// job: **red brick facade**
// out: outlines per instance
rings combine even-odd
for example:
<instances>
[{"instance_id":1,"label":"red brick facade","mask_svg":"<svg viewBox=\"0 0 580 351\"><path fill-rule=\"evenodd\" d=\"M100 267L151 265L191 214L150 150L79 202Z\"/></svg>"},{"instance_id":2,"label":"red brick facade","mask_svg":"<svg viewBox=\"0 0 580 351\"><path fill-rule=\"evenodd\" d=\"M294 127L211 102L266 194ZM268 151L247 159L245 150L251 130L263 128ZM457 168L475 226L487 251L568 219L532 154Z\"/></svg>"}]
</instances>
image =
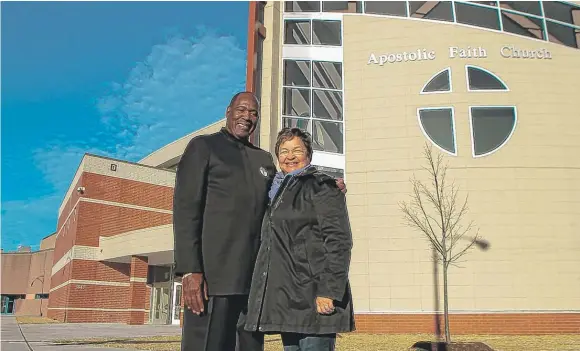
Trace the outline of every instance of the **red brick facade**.
<instances>
[{"instance_id":1,"label":"red brick facade","mask_svg":"<svg viewBox=\"0 0 580 351\"><path fill-rule=\"evenodd\" d=\"M132 257L130 263L103 262L77 257L61 260L74 246L99 248L99 237L108 237L127 232L171 223L171 214L159 212L158 210L171 210L173 190L171 187L161 186L109 176L85 172L80 176L58 219L58 236L55 244L54 265L61 261L61 268L52 275L48 314L50 318L68 322L114 322L132 324L145 324L148 320L150 289L146 283L148 268L147 257ZM85 187L82 195L75 190L79 187ZM132 206L147 207L142 209Z\"/></svg>"}]
</instances>

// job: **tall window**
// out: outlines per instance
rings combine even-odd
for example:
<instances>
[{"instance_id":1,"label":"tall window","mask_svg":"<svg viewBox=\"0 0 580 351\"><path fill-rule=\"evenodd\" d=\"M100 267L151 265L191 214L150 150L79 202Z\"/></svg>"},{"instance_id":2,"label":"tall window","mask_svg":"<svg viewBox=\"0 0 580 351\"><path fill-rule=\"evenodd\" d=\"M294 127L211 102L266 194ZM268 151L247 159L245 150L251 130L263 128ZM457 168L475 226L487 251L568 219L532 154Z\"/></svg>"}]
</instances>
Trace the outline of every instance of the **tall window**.
<instances>
[{"instance_id":1,"label":"tall window","mask_svg":"<svg viewBox=\"0 0 580 351\"><path fill-rule=\"evenodd\" d=\"M284 44L305 45L338 46L342 46L341 21L337 20L331 20L289 19L285 21Z\"/></svg>"},{"instance_id":2,"label":"tall window","mask_svg":"<svg viewBox=\"0 0 580 351\"><path fill-rule=\"evenodd\" d=\"M344 150L343 135L344 131L343 123L342 62L331 62L307 60L284 60L283 83L283 127L297 127L307 130L312 133L313 141L313 148L318 151L342 154Z\"/></svg>"}]
</instances>

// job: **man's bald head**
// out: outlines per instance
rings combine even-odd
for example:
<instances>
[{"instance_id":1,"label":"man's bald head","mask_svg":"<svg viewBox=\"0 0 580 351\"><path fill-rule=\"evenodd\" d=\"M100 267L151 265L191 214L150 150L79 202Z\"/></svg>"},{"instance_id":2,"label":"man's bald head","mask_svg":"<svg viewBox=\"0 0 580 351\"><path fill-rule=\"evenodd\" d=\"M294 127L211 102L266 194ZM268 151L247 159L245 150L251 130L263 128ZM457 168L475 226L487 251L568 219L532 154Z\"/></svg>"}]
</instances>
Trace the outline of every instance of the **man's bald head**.
<instances>
[{"instance_id":1,"label":"man's bald head","mask_svg":"<svg viewBox=\"0 0 580 351\"><path fill-rule=\"evenodd\" d=\"M230 101L228 107L232 107L235 103L236 101L239 97L247 95L252 97L255 101L258 106L260 105L259 99L258 98L253 92L247 91L243 91L235 94Z\"/></svg>"}]
</instances>

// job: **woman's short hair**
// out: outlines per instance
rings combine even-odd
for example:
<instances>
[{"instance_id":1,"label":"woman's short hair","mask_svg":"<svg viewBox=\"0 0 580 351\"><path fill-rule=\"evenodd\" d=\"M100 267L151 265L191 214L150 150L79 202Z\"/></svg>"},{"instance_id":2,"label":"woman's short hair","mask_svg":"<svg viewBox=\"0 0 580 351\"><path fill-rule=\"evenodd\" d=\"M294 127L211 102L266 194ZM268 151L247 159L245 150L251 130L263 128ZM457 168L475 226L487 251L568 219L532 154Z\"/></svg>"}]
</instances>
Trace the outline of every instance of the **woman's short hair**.
<instances>
[{"instance_id":1,"label":"woman's short hair","mask_svg":"<svg viewBox=\"0 0 580 351\"><path fill-rule=\"evenodd\" d=\"M297 137L302 141L306 149L306 154L311 161L313 155L312 140L310 133L304 130L297 128L283 128L278 134L276 143L275 148L275 153L278 158L279 154L279 151L282 143Z\"/></svg>"}]
</instances>

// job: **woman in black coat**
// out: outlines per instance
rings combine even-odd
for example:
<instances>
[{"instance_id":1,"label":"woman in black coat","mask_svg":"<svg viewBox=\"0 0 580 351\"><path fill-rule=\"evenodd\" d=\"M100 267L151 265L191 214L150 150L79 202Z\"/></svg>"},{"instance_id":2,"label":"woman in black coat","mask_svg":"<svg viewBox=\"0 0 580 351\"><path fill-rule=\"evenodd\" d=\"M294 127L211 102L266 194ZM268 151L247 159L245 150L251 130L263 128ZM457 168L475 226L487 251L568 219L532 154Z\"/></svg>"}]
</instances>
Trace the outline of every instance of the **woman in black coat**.
<instances>
[{"instance_id":1,"label":"woman in black coat","mask_svg":"<svg viewBox=\"0 0 580 351\"><path fill-rule=\"evenodd\" d=\"M262 224L262 240L254 271L245 326L247 331L257 331L269 334L281 334L285 351L315 350L320 351L334 350L336 333L354 331L354 315L348 275L352 244L352 238L344 194L339 190L334 179L316 170L310 163L313 152L309 133L296 128L285 128L279 134L275 149L281 170L276 176L269 194L270 202Z\"/></svg>"}]
</instances>

